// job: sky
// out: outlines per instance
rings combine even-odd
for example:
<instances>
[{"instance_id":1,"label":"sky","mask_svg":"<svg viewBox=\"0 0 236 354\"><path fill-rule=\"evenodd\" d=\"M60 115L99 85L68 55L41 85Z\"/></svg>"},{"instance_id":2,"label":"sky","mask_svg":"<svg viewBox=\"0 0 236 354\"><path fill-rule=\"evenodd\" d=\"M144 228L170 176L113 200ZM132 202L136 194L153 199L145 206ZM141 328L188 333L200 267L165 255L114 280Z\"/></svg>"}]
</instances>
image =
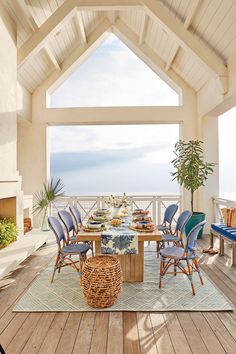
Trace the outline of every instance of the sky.
<instances>
[{"instance_id":1,"label":"sky","mask_svg":"<svg viewBox=\"0 0 236 354\"><path fill-rule=\"evenodd\" d=\"M54 108L67 107L115 106L179 106L179 95L171 88L124 44L114 34L110 34L108 38L93 52L88 59L74 71L71 75L51 96L50 107Z\"/></svg>"},{"instance_id":2,"label":"sky","mask_svg":"<svg viewBox=\"0 0 236 354\"><path fill-rule=\"evenodd\" d=\"M87 195L117 193L162 194L175 194L179 192L177 183L173 181L170 173L173 169L170 161L174 158L173 152L174 146L179 137L179 124L174 124L170 130L170 125L134 125L92 126L74 126L72 130L70 126L58 127L49 127L50 131L51 151L51 175L61 178L66 186L66 193L72 195Z\"/></svg>"},{"instance_id":3,"label":"sky","mask_svg":"<svg viewBox=\"0 0 236 354\"><path fill-rule=\"evenodd\" d=\"M228 199L236 200L236 185L235 181L236 165L236 106L219 117L219 173L220 197Z\"/></svg>"}]
</instances>

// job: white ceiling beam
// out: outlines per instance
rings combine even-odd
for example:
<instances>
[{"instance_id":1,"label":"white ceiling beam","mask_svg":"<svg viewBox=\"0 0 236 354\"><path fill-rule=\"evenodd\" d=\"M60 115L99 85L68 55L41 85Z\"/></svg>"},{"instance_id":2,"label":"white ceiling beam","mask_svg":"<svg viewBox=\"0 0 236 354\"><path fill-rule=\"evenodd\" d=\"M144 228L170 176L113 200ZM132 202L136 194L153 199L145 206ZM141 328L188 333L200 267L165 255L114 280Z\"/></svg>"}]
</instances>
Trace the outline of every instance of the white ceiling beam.
<instances>
[{"instance_id":1,"label":"white ceiling beam","mask_svg":"<svg viewBox=\"0 0 236 354\"><path fill-rule=\"evenodd\" d=\"M167 73L165 70L166 63L162 60L160 56L155 52L146 44L139 45L139 39L138 35L134 32L120 19L118 19L113 27L113 32L140 58L155 72L166 82L175 90L179 92L181 87L183 89L189 88L194 91L187 82L182 79L178 74L171 69Z\"/></svg>"},{"instance_id":2,"label":"white ceiling beam","mask_svg":"<svg viewBox=\"0 0 236 354\"><path fill-rule=\"evenodd\" d=\"M207 71L215 78L220 77L228 77L227 68L222 60L194 34L184 28L183 23L173 15L171 13L166 6L164 6L160 0L141 0L147 13L154 21L158 21L161 25L171 36L175 38L182 48L193 55L197 60L202 62Z\"/></svg>"},{"instance_id":3,"label":"white ceiling beam","mask_svg":"<svg viewBox=\"0 0 236 354\"><path fill-rule=\"evenodd\" d=\"M79 0L78 3L78 7L82 10L90 10L97 11L102 10L106 11L125 10L129 8L136 7L142 7L142 5L139 0Z\"/></svg>"},{"instance_id":4,"label":"white ceiling beam","mask_svg":"<svg viewBox=\"0 0 236 354\"><path fill-rule=\"evenodd\" d=\"M35 31L39 28L38 27L24 0L15 0L14 6L19 16L23 21L25 25L25 28L30 31Z\"/></svg>"},{"instance_id":5,"label":"white ceiling beam","mask_svg":"<svg viewBox=\"0 0 236 354\"><path fill-rule=\"evenodd\" d=\"M77 11L75 17L76 26L78 30L79 37L81 38L83 43L87 43L87 38L84 24L83 19L81 13L82 12Z\"/></svg>"},{"instance_id":6,"label":"white ceiling beam","mask_svg":"<svg viewBox=\"0 0 236 354\"><path fill-rule=\"evenodd\" d=\"M19 48L18 53L18 66L23 65L26 60L31 57L38 53L44 46L50 36L57 33L63 25L71 18L76 14L77 8L81 10L85 9L94 10L107 10L112 11L130 8L128 7L141 6L140 1L136 0L71 0L67 0L46 20L38 30L34 32L28 40Z\"/></svg>"},{"instance_id":7,"label":"white ceiling beam","mask_svg":"<svg viewBox=\"0 0 236 354\"><path fill-rule=\"evenodd\" d=\"M31 36L18 50L18 66L20 67L25 61L39 52L45 45L49 37L57 33L64 23L74 16L76 11L76 7L78 0L68 0L53 13L42 25L38 30L34 32Z\"/></svg>"},{"instance_id":8,"label":"white ceiling beam","mask_svg":"<svg viewBox=\"0 0 236 354\"><path fill-rule=\"evenodd\" d=\"M107 14L107 16L111 24L114 25L116 21L119 16L119 11L108 11Z\"/></svg>"},{"instance_id":9,"label":"white ceiling beam","mask_svg":"<svg viewBox=\"0 0 236 354\"><path fill-rule=\"evenodd\" d=\"M147 34L148 22L149 18L147 14L144 11L143 13L142 21L141 23L139 37L139 45L143 44L144 41L145 43L146 32Z\"/></svg>"},{"instance_id":10,"label":"white ceiling beam","mask_svg":"<svg viewBox=\"0 0 236 354\"><path fill-rule=\"evenodd\" d=\"M191 1L189 10L187 14L187 16L184 22L184 28L188 30L192 23L193 19L196 14L198 9L199 9L200 5L200 4L202 0L193 0L195 1Z\"/></svg>"},{"instance_id":11,"label":"white ceiling beam","mask_svg":"<svg viewBox=\"0 0 236 354\"><path fill-rule=\"evenodd\" d=\"M62 71L55 70L42 84L45 90L50 90L50 92L54 91L65 79L65 78L69 76L71 72L89 56L101 43L106 37L111 26L110 22L105 18L95 29L92 33L88 36L87 43L83 45L78 47L62 62L60 66Z\"/></svg>"},{"instance_id":12,"label":"white ceiling beam","mask_svg":"<svg viewBox=\"0 0 236 354\"><path fill-rule=\"evenodd\" d=\"M172 46L171 50L166 62L165 70L168 71L171 67L175 59L180 48L180 46L178 45L174 46Z\"/></svg>"},{"instance_id":13,"label":"white ceiling beam","mask_svg":"<svg viewBox=\"0 0 236 354\"><path fill-rule=\"evenodd\" d=\"M44 49L47 55L54 66L55 66L56 70L61 70L60 64L59 63L51 49L49 45L47 44Z\"/></svg>"}]
</instances>

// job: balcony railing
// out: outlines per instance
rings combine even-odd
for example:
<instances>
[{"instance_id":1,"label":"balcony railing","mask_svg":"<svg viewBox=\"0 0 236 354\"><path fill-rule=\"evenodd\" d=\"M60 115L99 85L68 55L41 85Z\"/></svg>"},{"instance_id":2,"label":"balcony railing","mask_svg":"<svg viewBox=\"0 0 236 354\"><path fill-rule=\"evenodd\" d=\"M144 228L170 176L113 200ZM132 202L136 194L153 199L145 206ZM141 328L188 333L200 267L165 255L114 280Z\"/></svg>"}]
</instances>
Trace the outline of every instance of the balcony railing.
<instances>
[{"instance_id":1,"label":"balcony railing","mask_svg":"<svg viewBox=\"0 0 236 354\"><path fill-rule=\"evenodd\" d=\"M163 218L164 213L167 206L171 204L178 204L179 206L175 219L178 217L180 211L182 211L182 200L180 195L155 195L151 196L143 195L127 195L130 199L130 205L128 208L131 212L137 208L142 208L150 211L150 216L152 217L155 224L160 224ZM66 209L71 205L77 205L77 206L81 212L83 221L86 221L91 214L94 209L106 207L105 200L108 196L63 196L56 201L52 210L52 215L56 216L58 211Z\"/></svg>"},{"instance_id":2,"label":"balcony railing","mask_svg":"<svg viewBox=\"0 0 236 354\"><path fill-rule=\"evenodd\" d=\"M236 208L236 201L226 199L222 198L213 198L214 212L215 218L214 222L223 222L223 216L221 210L221 209L225 207L228 208Z\"/></svg>"}]
</instances>

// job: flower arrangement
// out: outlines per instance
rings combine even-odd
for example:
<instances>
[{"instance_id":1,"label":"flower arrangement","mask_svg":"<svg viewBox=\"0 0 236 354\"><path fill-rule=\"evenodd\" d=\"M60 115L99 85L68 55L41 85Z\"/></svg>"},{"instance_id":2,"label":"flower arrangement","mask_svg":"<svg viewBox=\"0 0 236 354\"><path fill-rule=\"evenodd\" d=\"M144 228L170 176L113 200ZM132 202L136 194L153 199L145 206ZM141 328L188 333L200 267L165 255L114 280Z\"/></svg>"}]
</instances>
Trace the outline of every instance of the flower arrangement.
<instances>
[{"instance_id":1,"label":"flower arrangement","mask_svg":"<svg viewBox=\"0 0 236 354\"><path fill-rule=\"evenodd\" d=\"M122 207L126 207L130 204L129 200L129 196L128 198L124 192L122 196L118 196L110 195L110 196L106 198L105 203L110 207L114 207L118 208Z\"/></svg>"}]
</instances>

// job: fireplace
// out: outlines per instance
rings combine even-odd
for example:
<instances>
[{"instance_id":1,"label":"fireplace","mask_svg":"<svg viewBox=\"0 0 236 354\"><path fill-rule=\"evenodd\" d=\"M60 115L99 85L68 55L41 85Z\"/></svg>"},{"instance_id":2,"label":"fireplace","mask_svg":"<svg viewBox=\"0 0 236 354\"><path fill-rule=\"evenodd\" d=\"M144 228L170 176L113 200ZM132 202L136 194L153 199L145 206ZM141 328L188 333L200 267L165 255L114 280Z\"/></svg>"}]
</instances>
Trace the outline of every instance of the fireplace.
<instances>
[{"instance_id":1,"label":"fireplace","mask_svg":"<svg viewBox=\"0 0 236 354\"><path fill-rule=\"evenodd\" d=\"M16 225L18 229L18 236L23 235L23 193L21 190L21 178L16 179L8 181L4 180L0 180L0 219L6 218L10 218Z\"/></svg>"},{"instance_id":2,"label":"fireplace","mask_svg":"<svg viewBox=\"0 0 236 354\"><path fill-rule=\"evenodd\" d=\"M4 198L0 199L0 219L6 218L10 218L15 224L17 222L16 209L16 197L11 197L7 198Z\"/></svg>"}]
</instances>

